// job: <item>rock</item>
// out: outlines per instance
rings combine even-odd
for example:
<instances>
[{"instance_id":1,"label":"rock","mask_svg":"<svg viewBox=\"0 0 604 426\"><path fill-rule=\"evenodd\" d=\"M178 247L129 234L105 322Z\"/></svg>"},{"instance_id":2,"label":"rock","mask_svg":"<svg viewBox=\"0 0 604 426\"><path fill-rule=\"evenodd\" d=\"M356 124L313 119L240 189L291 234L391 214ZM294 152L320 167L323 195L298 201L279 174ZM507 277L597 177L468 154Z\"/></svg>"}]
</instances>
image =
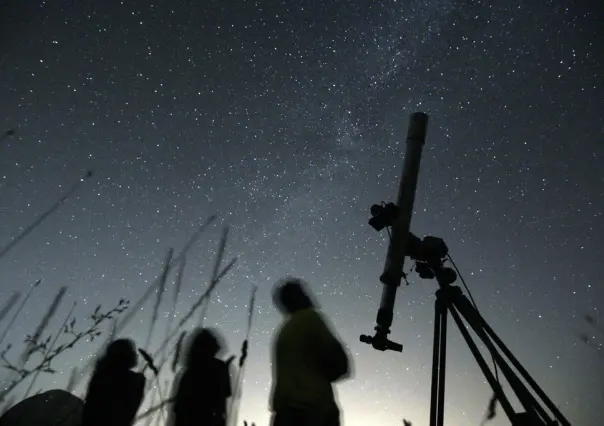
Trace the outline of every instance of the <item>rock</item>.
<instances>
[{"instance_id":1,"label":"rock","mask_svg":"<svg viewBox=\"0 0 604 426\"><path fill-rule=\"evenodd\" d=\"M18 403L9 409L0 419L0 426L81 426L81 420L84 403L81 399L64 390L56 389L36 395L30 397Z\"/></svg>"}]
</instances>

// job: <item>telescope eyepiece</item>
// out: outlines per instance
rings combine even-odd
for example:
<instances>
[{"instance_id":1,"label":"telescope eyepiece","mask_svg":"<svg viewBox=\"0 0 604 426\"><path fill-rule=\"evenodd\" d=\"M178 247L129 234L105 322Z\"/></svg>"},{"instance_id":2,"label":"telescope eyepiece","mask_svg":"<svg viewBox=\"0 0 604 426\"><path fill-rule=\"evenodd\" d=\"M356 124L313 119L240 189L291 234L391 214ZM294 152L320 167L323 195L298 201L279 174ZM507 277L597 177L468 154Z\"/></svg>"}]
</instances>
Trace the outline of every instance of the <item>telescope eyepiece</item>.
<instances>
[{"instance_id":1,"label":"telescope eyepiece","mask_svg":"<svg viewBox=\"0 0 604 426\"><path fill-rule=\"evenodd\" d=\"M360 335L359 340L363 343L372 345L374 349L382 351L391 350L399 352L402 352L403 348L403 345L389 340L386 335L382 333L376 332L375 336L364 335Z\"/></svg>"}]
</instances>

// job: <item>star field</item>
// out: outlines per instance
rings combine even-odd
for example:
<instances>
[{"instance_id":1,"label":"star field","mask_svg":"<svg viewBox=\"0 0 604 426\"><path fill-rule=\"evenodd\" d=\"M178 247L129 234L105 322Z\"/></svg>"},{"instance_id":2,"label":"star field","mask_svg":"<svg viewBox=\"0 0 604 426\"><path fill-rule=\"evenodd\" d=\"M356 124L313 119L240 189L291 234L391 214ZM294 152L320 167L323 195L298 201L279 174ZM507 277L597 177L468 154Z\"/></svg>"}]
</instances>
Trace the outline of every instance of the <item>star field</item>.
<instances>
[{"instance_id":1,"label":"star field","mask_svg":"<svg viewBox=\"0 0 604 426\"><path fill-rule=\"evenodd\" d=\"M433 235L444 238L484 317L573 425L600 425L604 334L583 320L586 313L603 325L604 288L600 268L604 250L604 151L603 8L595 2L457 1L388 0L381 2L243 1L103 1L95 2L9 1L0 6L0 131L16 129L0 141L0 248L6 245L76 183L88 168L96 172L75 194L0 261L0 300L43 279L2 346L33 332L60 286L69 286L66 299L49 328L53 333L76 300L75 314L83 320L100 303L109 309L122 297L135 302L160 272L168 247L180 251L196 228L213 213L220 217L188 254L176 315L179 320L207 287L223 225L230 228L224 263L236 256L238 262L214 293L205 323L223 330L230 352L238 354L247 323L247 306L253 284L259 287L238 419L268 425L270 379L269 351L271 335L281 320L270 299L271 284L286 274L306 278L354 358L355 378L337 386L345 425L399 425L404 417L416 425L428 425L435 283L410 274L411 285L399 288L391 339L404 344L403 353L378 352L359 341L359 335L372 333L381 293L381 275L388 239L367 224L371 204L395 200L410 113L421 110L430 116L412 223L416 236ZM479 425L492 393L457 329L449 327L445 424ZM84 364L100 343L83 343L57 360L58 374L41 376L38 382L43 389L66 386L72 365ZM122 334L144 346L153 307L151 299ZM158 348L170 315L171 296L166 296L150 349ZM489 425L508 425L502 409ZM580 333L588 334L591 344L580 341Z\"/></svg>"}]
</instances>

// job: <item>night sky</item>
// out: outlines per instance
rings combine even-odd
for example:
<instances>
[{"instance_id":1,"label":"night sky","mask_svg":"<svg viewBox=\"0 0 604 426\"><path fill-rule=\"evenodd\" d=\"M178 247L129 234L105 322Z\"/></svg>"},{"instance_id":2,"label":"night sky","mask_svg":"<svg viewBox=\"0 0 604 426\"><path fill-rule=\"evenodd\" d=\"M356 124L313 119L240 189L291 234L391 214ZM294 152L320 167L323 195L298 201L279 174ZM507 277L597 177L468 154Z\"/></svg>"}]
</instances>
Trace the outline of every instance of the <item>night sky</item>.
<instances>
[{"instance_id":1,"label":"night sky","mask_svg":"<svg viewBox=\"0 0 604 426\"><path fill-rule=\"evenodd\" d=\"M74 301L81 325L99 302L109 309L122 297L136 301L160 272L168 247L180 251L195 229L213 213L220 217L188 254L177 318L181 318L207 286L223 226L231 226L224 263L237 255L237 265L217 287L205 323L222 329L231 353L238 353L245 332L248 302L253 284L259 288L239 417L267 426L270 382L269 344L280 319L269 298L273 283L287 274L307 279L355 360L355 377L337 387L345 426L401 425L404 417L417 426L428 425L435 283L411 274L411 285L399 289L391 338L404 345L403 353L379 352L359 342L359 335L372 333L381 293L380 281L388 235L375 232L367 223L371 204L395 200L410 113L421 110L430 116L412 224L414 234L444 237L484 317L574 425L600 426L604 387L604 334L584 320L585 313L603 324L604 192L604 9L600 2L504 1L244 1L240 0L168 1L9 1L0 6L0 131L17 130L0 141L0 247L6 244L45 211L91 168L96 173L63 205L1 260L0 299L43 280L4 343L19 343L24 334L32 333L59 287L69 286L68 293L48 331L54 333ZM450 320L445 424L479 425L492 394L468 348ZM101 342L80 345L54 363L61 372L39 380L42 388L65 387L72 365L86 362ZM152 298L123 334L144 346L153 305ZM151 350L160 342L171 305L167 295ZM501 409L491 425L509 425ZM591 346L579 340L579 333L589 334Z\"/></svg>"}]
</instances>

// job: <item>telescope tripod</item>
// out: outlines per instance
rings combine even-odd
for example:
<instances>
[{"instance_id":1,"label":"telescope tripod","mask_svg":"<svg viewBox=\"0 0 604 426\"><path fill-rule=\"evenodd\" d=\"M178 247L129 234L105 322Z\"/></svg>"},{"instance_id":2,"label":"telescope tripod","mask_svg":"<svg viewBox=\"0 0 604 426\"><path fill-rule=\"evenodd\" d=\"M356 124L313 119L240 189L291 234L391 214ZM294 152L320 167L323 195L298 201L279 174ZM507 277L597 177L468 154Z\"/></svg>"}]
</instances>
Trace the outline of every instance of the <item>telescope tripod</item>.
<instances>
[{"instance_id":1,"label":"telescope tripod","mask_svg":"<svg viewBox=\"0 0 604 426\"><path fill-rule=\"evenodd\" d=\"M447 314L451 314L502 408L511 422L512 426L571 426L568 421L491 328L463 293L459 287L443 284L438 280L441 287L436 293L431 397L430 416L430 426L443 426L446 356ZM462 316L488 349L495 362L512 388L525 411L516 413L467 329L463 322ZM552 420L544 408L535 398L502 356L496 346L500 349L524 379L533 389L557 420Z\"/></svg>"},{"instance_id":2,"label":"telescope tripod","mask_svg":"<svg viewBox=\"0 0 604 426\"><path fill-rule=\"evenodd\" d=\"M392 232L380 281L384 285L377 315L374 336L361 335L360 340L380 351L391 350L402 352L403 346L387 339L393 320L396 292L404 276L403 269L406 256L415 261L415 270L423 280L436 278L440 288L436 293L430 420L430 426L443 426L446 354L447 314L451 314L499 402L513 426L570 426L570 424L485 321L477 310L463 294L460 288L452 285L458 277L452 268L443 267L443 263L448 254L448 248L442 239L430 236L421 239L410 232L410 227L423 147L426 137L428 118L426 114L419 112L411 115L407 136L405 158L396 203L386 203L371 206L369 225L379 232L389 227ZM523 407L525 412L516 413L498 381L490 369L462 321L462 316L487 348ZM556 420L552 420L544 408L535 398L498 351L502 352L551 412Z\"/></svg>"}]
</instances>

